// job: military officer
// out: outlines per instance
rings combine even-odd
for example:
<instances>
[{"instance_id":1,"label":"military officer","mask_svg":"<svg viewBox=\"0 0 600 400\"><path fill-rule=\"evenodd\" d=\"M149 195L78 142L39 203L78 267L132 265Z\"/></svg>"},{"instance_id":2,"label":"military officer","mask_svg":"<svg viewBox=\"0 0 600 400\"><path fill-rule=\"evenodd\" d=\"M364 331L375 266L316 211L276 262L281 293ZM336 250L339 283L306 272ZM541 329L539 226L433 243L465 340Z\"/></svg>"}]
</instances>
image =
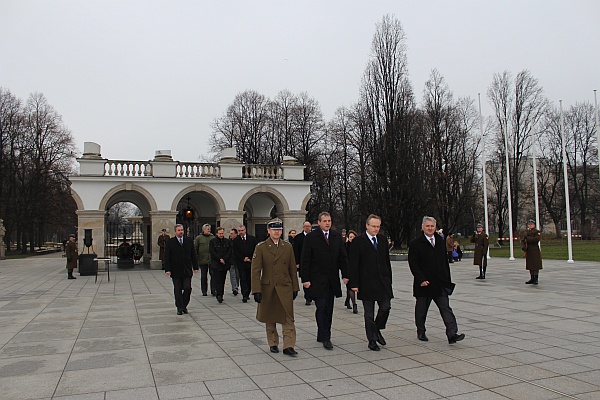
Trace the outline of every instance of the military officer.
<instances>
[{"instance_id":1,"label":"military officer","mask_svg":"<svg viewBox=\"0 0 600 400\"><path fill-rule=\"evenodd\" d=\"M167 234L166 229L163 228L160 236L158 237L157 244L159 247L159 259L162 263L162 269L164 269L164 263L165 247L167 242L170 238L171 237Z\"/></svg>"},{"instance_id":2,"label":"military officer","mask_svg":"<svg viewBox=\"0 0 600 400\"><path fill-rule=\"evenodd\" d=\"M539 230L536 227L535 221L529 220L527 223L527 234L522 240L525 253L526 263L526 270L529 270L531 279L525 283L527 284L538 285L539 272L542 268L542 259L539 245L541 234Z\"/></svg>"},{"instance_id":3,"label":"military officer","mask_svg":"<svg viewBox=\"0 0 600 400\"><path fill-rule=\"evenodd\" d=\"M487 266L487 256L489 244L489 239L487 234L483 232L483 225L478 223L477 227L477 231L473 235L470 240L470 242L475 244L473 265L479 265L479 276L475 279L485 279L486 272Z\"/></svg>"},{"instance_id":4,"label":"military officer","mask_svg":"<svg viewBox=\"0 0 600 400\"><path fill-rule=\"evenodd\" d=\"M292 245L282 239L283 225L281 220L276 219L269 222L267 226L269 237L257 245L254 252L251 265L251 287L254 299L258 304L256 317L258 321L266 323L267 340L272 353L278 353L279 337L276 326L276 322L282 325L283 341L283 353L292 357L298 355L295 350L296 334L294 319L293 301L297 297L299 286L296 276L296 264Z\"/></svg>"},{"instance_id":5,"label":"military officer","mask_svg":"<svg viewBox=\"0 0 600 400\"><path fill-rule=\"evenodd\" d=\"M69 241L67 242L65 250L66 254L67 262L66 266L68 273L68 279L77 279L73 275L73 269L77 267L78 257L78 252L77 245L75 241L75 235L71 234L69 237Z\"/></svg>"}]
</instances>

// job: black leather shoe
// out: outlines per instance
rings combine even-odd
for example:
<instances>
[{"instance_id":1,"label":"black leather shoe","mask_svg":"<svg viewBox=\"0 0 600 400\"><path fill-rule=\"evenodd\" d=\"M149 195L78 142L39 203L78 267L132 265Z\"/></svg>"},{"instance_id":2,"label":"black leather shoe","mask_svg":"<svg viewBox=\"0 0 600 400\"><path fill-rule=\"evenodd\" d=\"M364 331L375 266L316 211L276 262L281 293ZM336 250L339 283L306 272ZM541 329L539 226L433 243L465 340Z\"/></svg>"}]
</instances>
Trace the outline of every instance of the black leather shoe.
<instances>
[{"instance_id":1,"label":"black leather shoe","mask_svg":"<svg viewBox=\"0 0 600 400\"><path fill-rule=\"evenodd\" d=\"M242 301L243 303L247 303L249 299L249 297L243 297Z\"/></svg>"},{"instance_id":2,"label":"black leather shoe","mask_svg":"<svg viewBox=\"0 0 600 400\"><path fill-rule=\"evenodd\" d=\"M298 353L291 347L290 347L283 350L283 354L294 357L297 356Z\"/></svg>"},{"instance_id":3,"label":"black leather shoe","mask_svg":"<svg viewBox=\"0 0 600 400\"><path fill-rule=\"evenodd\" d=\"M177 311L177 315L183 315L183 311L179 309Z\"/></svg>"},{"instance_id":4,"label":"black leather shoe","mask_svg":"<svg viewBox=\"0 0 600 400\"><path fill-rule=\"evenodd\" d=\"M310 300L306 300L305 305L309 306L309 304L310 306L312 302Z\"/></svg>"},{"instance_id":5,"label":"black leather shoe","mask_svg":"<svg viewBox=\"0 0 600 400\"><path fill-rule=\"evenodd\" d=\"M465 338L465 334L454 334L453 336L448 339L449 344L453 344L459 341L461 341Z\"/></svg>"},{"instance_id":6,"label":"black leather shoe","mask_svg":"<svg viewBox=\"0 0 600 400\"><path fill-rule=\"evenodd\" d=\"M322 343L323 341L321 338L317 337L317 342L318 342Z\"/></svg>"},{"instance_id":7,"label":"black leather shoe","mask_svg":"<svg viewBox=\"0 0 600 400\"><path fill-rule=\"evenodd\" d=\"M475 278L476 279L483 279L483 278L481 275Z\"/></svg>"},{"instance_id":8,"label":"black leather shoe","mask_svg":"<svg viewBox=\"0 0 600 400\"><path fill-rule=\"evenodd\" d=\"M221 303L223 302L223 296L219 295L216 296L218 302Z\"/></svg>"},{"instance_id":9,"label":"black leather shoe","mask_svg":"<svg viewBox=\"0 0 600 400\"><path fill-rule=\"evenodd\" d=\"M279 353L279 351L278 346L270 346L270 352L273 353Z\"/></svg>"},{"instance_id":10,"label":"black leather shoe","mask_svg":"<svg viewBox=\"0 0 600 400\"><path fill-rule=\"evenodd\" d=\"M184 308L181 310L184 314L188 314L188 312L187 308Z\"/></svg>"},{"instance_id":11,"label":"black leather shoe","mask_svg":"<svg viewBox=\"0 0 600 400\"><path fill-rule=\"evenodd\" d=\"M233 290L233 292L232 292L234 296L237 296L238 295L238 291L237 290Z\"/></svg>"},{"instance_id":12,"label":"black leather shoe","mask_svg":"<svg viewBox=\"0 0 600 400\"><path fill-rule=\"evenodd\" d=\"M386 344L386 342L381 333L382 332L378 332L377 335L377 339L376 341L383 346L387 345Z\"/></svg>"},{"instance_id":13,"label":"black leather shoe","mask_svg":"<svg viewBox=\"0 0 600 400\"><path fill-rule=\"evenodd\" d=\"M202 295L203 296L207 296L207 292L203 292Z\"/></svg>"},{"instance_id":14,"label":"black leather shoe","mask_svg":"<svg viewBox=\"0 0 600 400\"><path fill-rule=\"evenodd\" d=\"M373 351L380 351L380 347L378 346L376 341L374 340L370 340L368 346L369 349Z\"/></svg>"},{"instance_id":15,"label":"black leather shoe","mask_svg":"<svg viewBox=\"0 0 600 400\"><path fill-rule=\"evenodd\" d=\"M73 280L71 279L76 279L76 277L75 277L71 275L72 276L68 276L68 279Z\"/></svg>"},{"instance_id":16,"label":"black leather shoe","mask_svg":"<svg viewBox=\"0 0 600 400\"><path fill-rule=\"evenodd\" d=\"M353 307L353 314L358 314L358 311L357 304L354 304Z\"/></svg>"},{"instance_id":17,"label":"black leather shoe","mask_svg":"<svg viewBox=\"0 0 600 400\"><path fill-rule=\"evenodd\" d=\"M417 334L418 339L421 341L429 341L428 337L424 334L426 333L419 333L421 334Z\"/></svg>"},{"instance_id":18,"label":"black leather shoe","mask_svg":"<svg viewBox=\"0 0 600 400\"><path fill-rule=\"evenodd\" d=\"M323 343L323 347L328 350L332 350L334 347L330 340L326 340L321 343Z\"/></svg>"}]
</instances>

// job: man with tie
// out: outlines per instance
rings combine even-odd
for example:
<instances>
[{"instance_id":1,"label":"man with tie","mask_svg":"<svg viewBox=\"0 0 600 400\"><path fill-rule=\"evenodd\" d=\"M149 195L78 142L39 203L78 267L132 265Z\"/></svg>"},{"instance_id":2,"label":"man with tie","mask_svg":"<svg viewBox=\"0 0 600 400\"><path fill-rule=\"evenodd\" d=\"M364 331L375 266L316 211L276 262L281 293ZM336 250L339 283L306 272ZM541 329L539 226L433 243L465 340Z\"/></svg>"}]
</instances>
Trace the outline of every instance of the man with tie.
<instances>
[{"instance_id":1,"label":"man with tie","mask_svg":"<svg viewBox=\"0 0 600 400\"><path fill-rule=\"evenodd\" d=\"M331 339L331 330L333 311L334 297L341 297L340 270L344 284L348 284L347 258L345 247L341 236L338 232L331 230L332 221L329 213L323 212L318 215L318 229L311 232L304 238L301 260L301 276L304 289L308 289L310 297L315 301L316 309L315 315L317 324L317 341L321 342L326 350L333 350Z\"/></svg>"},{"instance_id":2,"label":"man with tie","mask_svg":"<svg viewBox=\"0 0 600 400\"><path fill-rule=\"evenodd\" d=\"M247 234L247 228L243 225L238 226L238 235L232 242L234 262L237 268L239 275L242 298L242 303L247 303L251 292L251 268L252 258L257 244L257 240L254 236Z\"/></svg>"},{"instance_id":3,"label":"man with tie","mask_svg":"<svg viewBox=\"0 0 600 400\"><path fill-rule=\"evenodd\" d=\"M266 323L266 331L270 352L279 353L279 337L276 326L277 322L282 325L283 341L283 354L294 357L297 353L294 348L296 341L296 331L295 327L293 302L298 294L299 286L296 274L295 260L292 246L281 238L283 230L282 220L276 219L269 222L267 226L269 237L264 241L256 245L251 264L251 287L254 299L258 304L256 317L258 321Z\"/></svg>"},{"instance_id":4,"label":"man with tie","mask_svg":"<svg viewBox=\"0 0 600 400\"><path fill-rule=\"evenodd\" d=\"M415 312L415 319L418 340L428 341L425 331L425 323L428 310L432 300L437 304L446 328L446 333L449 343L453 344L464 339L465 334L458 334L458 328L455 316L449 304L449 297L455 286L451 281L450 271L444 239L436 231L436 221L433 217L425 216L422 221L422 230L423 234L411 242L409 246L408 260L410 269L414 277L413 288L413 295L416 299Z\"/></svg>"},{"instance_id":5,"label":"man with tie","mask_svg":"<svg viewBox=\"0 0 600 400\"><path fill-rule=\"evenodd\" d=\"M175 236L168 240L165 247L165 258L164 263L166 275L172 278L174 289L175 304L177 308L177 315L188 314L187 307L189 303L192 291L191 280L193 274L197 274L199 269L197 256L191 239L184 237L184 226L178 223L175 227Z\"/></svg>"},{"instance_id":6,"label":"man with tie","mask_svg":"<svg viewBox=\"0 0 600 400\"><path fill-rule=\"evenodd\" d=\"M379 234L381 226L381 219L378 215L370 214L366 222L366 233L355 238L352 242L352 255L349 261L349 274L350 278L349 285L363 303L365 327L369 350L380 351L378 343L385 346L386 342L380 331L385 329L390 312L393 295L392 286L392 272L386 236ZM378 308L377 317L374 313L376 301Z\"/></svg>"}]
</instances>

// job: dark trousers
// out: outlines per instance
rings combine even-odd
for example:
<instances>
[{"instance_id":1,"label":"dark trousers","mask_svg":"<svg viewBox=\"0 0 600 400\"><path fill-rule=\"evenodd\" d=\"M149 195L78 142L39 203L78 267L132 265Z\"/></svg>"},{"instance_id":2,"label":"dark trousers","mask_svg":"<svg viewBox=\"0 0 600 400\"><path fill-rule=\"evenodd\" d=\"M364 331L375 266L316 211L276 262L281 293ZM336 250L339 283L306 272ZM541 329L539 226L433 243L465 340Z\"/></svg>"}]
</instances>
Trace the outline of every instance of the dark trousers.
<instances>
[{"instance_id":1,"label":"dark trousers","mask_svg":"<svg viewBox=\"0 0 600 400\"><path fill-rule=\"evenodd\" d=\"M251 268L244 265L242 266L238 266L238 270L239 274L242 297L249 298L251 291Z\"/></svg>"},{"instance_id":2,"label":"dark trousers","mask_svg":"<svg viewBox=\"0 0 600 400\"><path fill-rule=\"evenodd\" d=\"M209 273L210 287L211 294L214 296L218 293L215 292L217 292L215 284L216 282L215 274L217 270L209 266L208 273Z\"/></svg>"},{"instance_id":3,"label":"dark trousers","mask_svg":"<svg viewBox=\"0 0 600 400\"><path fill-rule=\"evenodd\" d=\"M323 341L327 341L331 339L331 331L334 301L334 294L330 290L327 297L319 298L313 298L316 306L316 310L315 314L318 330L317 334L317 338Z\"/></svg>"},{"instance_id":4,"label":"dark trousers","mask_svg":"<svg viewBox=\"0 0 600 400\"><path fill-rule=\"evenodd\" d=\"M445 294L441 294L436 297L416 297L415 316L415 321L418 334L425 333L425 323L428 310L432 300L435 302L438 307L444 323L446 327L446 334L449 339L458 332L457 322L452 310L449 305L449 297Z\"/></svg>"},{"instance_id":5,"label":"dark trousers","mask_svg":"<svg viewBox=\"0 0 600 400\"><path fill-rule=\"evenodd\" d=\"M300 287L302 287L305 301L310 302L313 300L311 296L310 295L310 289L304 288L304 287L300 278ZM300 276L300 269L298 269L298 273Z\"/></svg>"},{"instance_id":6,"label":"dark trousers","mask_svg":"<svg viewBox=\"0 0 600 400\"><path fill-rule=\"evenodd\" d=\"M479 261L479 264L480 276L485 276L486 271L487 267L487 255L485 252L482 257Z\"/></svg>"},{"instance_id":7,"label":"dark trousers","mask_svg":"<svg viewBox=\"0 0 600 400\"><path fill-rule=\"evenodd\" d=\"M391 306L391 299L387 299L379 301L362 300L364 311L363 310L367 340L378 340L378 331L385 329L390 312ZM374 311L376 302L378 305L378 309L376 317Z\"/></svg>"},{"instance_id":8,"label":"dark trousers","mask_svg":"<svg viewBox=\"0 0 600 400\"><path fill-rule=\"evenodd\" d=\"M191 294L192 290L191 281L192 277L180 277L178 278L172 277L174 289L175 304L178 310L182 310L186 308L190 301Z\"/></svg>"},{"instance_id":9,"label":"dark trousers","mask_svg":"<svg viewBox=\"0 0 600 400\"><path fill-rule=\"evenodd\" d=\"M199 266L201 275L200 278L200 284L201 290L203 294L206 294L208 289L208 277L209 265L207 264L200 264Z\"/></svg>"},{"instance_id":10,"label":"dark trousers","mask_svg":"<svg viewBox=\"0 0 600 400\"><path fill-rule=\"evenodd\" d=\"M212 269L212 276L217 297L218 295L223 296L224 294L224 289L228 270L224 270Z\"/></svg>"}]
</instances>

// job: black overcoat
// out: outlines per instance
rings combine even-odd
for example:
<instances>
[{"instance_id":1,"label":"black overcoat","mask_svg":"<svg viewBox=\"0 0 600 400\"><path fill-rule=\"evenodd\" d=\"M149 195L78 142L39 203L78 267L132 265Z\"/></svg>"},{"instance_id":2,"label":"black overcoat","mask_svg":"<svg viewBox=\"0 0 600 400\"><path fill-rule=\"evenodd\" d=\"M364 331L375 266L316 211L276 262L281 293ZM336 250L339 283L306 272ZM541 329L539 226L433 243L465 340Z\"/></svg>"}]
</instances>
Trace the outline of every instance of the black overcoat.
<instances>
[{"instance_id":1,"label":"black overcoat","mask_svg":"<svg viewBox=\"0 0 600 400\"><path fill-rule=\"evenodd\" d=\"M176 278L191 277L193 274L193 270L199 270L197 256L194 248L192 239L184 236L183 239L183 245L180 244L176 236L174 236L167 241L165 247L165 253L164 262L165 272L171 272L171 277Z\"/></svg>"},{"instance_id":2,"label":"black overcoat","mask_svg":"<svg viewBox=\"0 0 600 400\"><path fill-rule=\"evenodd\" d=\"M242 240L242 237L238 235L238 236L231 241L232 243L233 256L234 264L239 268L245 268L249 270L251 266L252 261L248 262L244 262L244 258L248 257L251 261L257 244L257 240L254 236L246 235L246 241Z\"/></svg>"},{"instance_id":3,"label":"black overcoat","mask_svg":"<svg viewBox=\"0 0 600 400\"><path fill-rule=\"evenodd\" d=\"M310 282L312 286L307 290L312 298L326 298L330 288L336 297L342 297L340 279L340 270L343 278L348 278L347 257L344 244L341 236L337 231L329 230L329 240L327 241L322 230L318 229L306 235L303 245L300 267L300 273L302 282Z\"/></svg>"},{"instance_id":4,"label":"black overcoat","mask_svg":"<svg viewBox=\"0 0 600 400\"><path fill-rule=\"evenodd\" d=\"M230 240L226 238L221 239L215 236L209 243L209 251L211 258L211 267L219 271L227 271L230 269L232 262L232 256L233 254ZM220 259L224 259L225 264L220 263Z\"/></svg>"},{"instance_id":5,"label":"black overcoat","mask_svg":"<svg viewBox=\"0 0 600 400\"><path fill-rule=\"evenodd\" d=\"M352 251L349 254L349 273L350 281L348 286L352 288L358 288L358 299L362 300L379 301L393 298L392 283L392 273L388 247L387 246L387 238L381 234L377 236L378 248L376 249L371 241L365 233L353 239L351 246Z\"/></svg>"},{"instance_id":6,"label":"black overcoat","mask_svg":"<svg viewBox=\"0 0 600 400\"><path fill-rule=\"evenodd\" d=\"M304 242L304 240L306 236L303 231L298 234L295 236L293 246L296 263L298 265L302 264L301 263L301 259Z\"/></svg>"},{"instance_id":7,"label":"black overcoat","mask_svg":"<svg viewBox=\"0 0 600 400\"><path fill-rule=\"evenodd\" d=\"M444 288L453 288L454 284L452 283L445 242L441 236L435 233L435 249L430 243L422 232L418 237L410 243L408 257L409 267L414 277L413 286L413 297L437 297L441 295ZM429 281L430 285L424 287L420 286L423 281Z\"/></svg>"}]
</instances>

